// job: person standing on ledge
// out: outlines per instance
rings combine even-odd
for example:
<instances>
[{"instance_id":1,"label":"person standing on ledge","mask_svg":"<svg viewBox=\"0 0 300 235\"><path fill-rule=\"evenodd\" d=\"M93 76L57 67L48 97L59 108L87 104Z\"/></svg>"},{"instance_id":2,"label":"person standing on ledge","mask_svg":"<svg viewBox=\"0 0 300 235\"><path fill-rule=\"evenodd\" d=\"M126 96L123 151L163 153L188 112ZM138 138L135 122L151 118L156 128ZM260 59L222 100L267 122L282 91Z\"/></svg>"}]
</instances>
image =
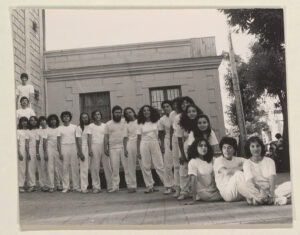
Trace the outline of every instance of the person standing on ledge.
<instances>
[{"instance_id":1,"label":"person standing on ledge","mask_svg":"<svg viewBox=\"0 0 300 235\"><path fill-rule=\"evenodd\" d=\"M28 84L27 85L28 79L28 74L26 73L22 73L20 76L22 83L21 85L17 86L16 93L16 105L17 109L20 108L20 100L22 97L26 97L28 99L29 103L29 106L30 108L33 101L34 92L34 88L32 85Z\"/></svg>"}]
</instances>

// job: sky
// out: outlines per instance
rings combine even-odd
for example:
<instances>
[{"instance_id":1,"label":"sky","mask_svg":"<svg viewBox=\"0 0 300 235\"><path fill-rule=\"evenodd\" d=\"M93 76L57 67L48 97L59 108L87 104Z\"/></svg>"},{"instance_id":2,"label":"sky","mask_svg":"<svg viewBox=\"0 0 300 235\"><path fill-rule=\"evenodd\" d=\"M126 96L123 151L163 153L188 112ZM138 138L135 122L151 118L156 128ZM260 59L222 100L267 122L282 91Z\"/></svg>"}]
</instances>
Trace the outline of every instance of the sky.
<instances>
[{"instance_id":1,"label":"sky","mask_svg":"<svg viewBox=\"0 0 300 235\"><path fill-rule=\"evenodd\" d=\"M215 9L116 9L112 10L96 9L48 9L45 14L46 18L45 29L46 27L46 51L90 47L119 45L124 44L148 42L215 36L217 54L221 55L223 51L228 51L228 27L226 21L226 16L222 13ZM249 59L250 54L249 47L255 40L254 36L241 33L232 33L233 46L236 54L240 55L245 60ZM221 92L224 112L230 101L224 88L224 75L226 68L222 63L219 69ZM225 114L225 125L229 122Z\"/></svg>"}]
</instances>

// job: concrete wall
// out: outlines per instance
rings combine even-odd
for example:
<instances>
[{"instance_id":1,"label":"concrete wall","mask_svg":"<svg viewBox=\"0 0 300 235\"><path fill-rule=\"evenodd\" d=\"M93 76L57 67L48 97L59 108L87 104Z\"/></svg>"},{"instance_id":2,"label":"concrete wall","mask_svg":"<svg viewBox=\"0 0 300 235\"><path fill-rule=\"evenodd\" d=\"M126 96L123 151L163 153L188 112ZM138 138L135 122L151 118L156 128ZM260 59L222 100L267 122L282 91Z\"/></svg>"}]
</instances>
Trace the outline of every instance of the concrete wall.
<instances>
[{"instance_id":1,"label":"concrete wall","mask_svg":"<svg viewBox=\"0 0 300 235\"><path fill-rule=\"evenodd\" d=\"M110 95L111 106L118 105L123 107L128 106L132 107L137 111L142 105L150 103L150 97L149 88L173 86L180 86L183 97L187 95L194 99L196 103L204 112L210 116L212 125L218 137L225 135L223 114L218 76L218 68L221 58L216 55L214 43L214 38L202 38L198 39L183 40L164 42L127 45L123 46L91 48L84 49L48 52L45 53L45 70L44 75L47 80L48 106L48 113L59 113L65 110L70 110L73 114L74 123L78 122L80 112L79 95L85 93L109 91Z\"/></svg>"},{"instance_id":2,"label":"concrete wall","mask_svg":"<svg viewBox=\"0 0 300 235\"><path fill-rule=\"evenodd\" d=\"M21 73L26 72L29 76L29 83L33 85L36 91L38 91L39 95L38 99L34 99L33 108L37 113L39 115L45 115L45 92L44 88L43 67L43 51L44 46L43 35L44 31L43 20L43 14L42 10L38 9L14 9L11 13L12 28L13 34L14 59L16 87L21 84L20 75ZM33 22L35 22L37 26L36 31L34 31L33 26Z\"/></svg>"}]
</instances>

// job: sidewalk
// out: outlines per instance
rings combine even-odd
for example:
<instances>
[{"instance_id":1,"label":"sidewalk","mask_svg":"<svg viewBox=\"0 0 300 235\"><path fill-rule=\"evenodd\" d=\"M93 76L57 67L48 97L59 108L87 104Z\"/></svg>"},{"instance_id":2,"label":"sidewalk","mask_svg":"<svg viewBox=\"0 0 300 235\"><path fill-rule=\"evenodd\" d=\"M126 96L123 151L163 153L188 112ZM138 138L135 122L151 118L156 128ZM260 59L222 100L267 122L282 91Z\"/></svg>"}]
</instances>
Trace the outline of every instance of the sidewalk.
<instances>
[{"instance_id":1,"label":"sidewalk","mask_svg":"<svg viewBox=\"0 0 300 235\"><path fill-rule=\"evenodd\" d=\"M52 194L39 192L20 194L20 222L22 229L28 229L34 227L32 225L50 228L54 225L59 226L67 226L66 228L73 229L81 225L89 226L94 225L109 225L113 224L122 225L189 225L193 224L195 225L256 224L284 224L285 227L291 225L292 221L292 205L280 206L259 206L261 207L248 206L245 201L232 203L220 202L206 203L208 202L199 202L191 206L184 205L184 201L178 201L170 196L163 195L163 188L159 187L160 191L150 194L143 194L143 188L139 189L137 193L129 194L124 190L114 194L109 194L105 192L98 194L90 194L70 193L64 194L60 192L56 192ZM279 183L289 179L289 174L280 174Z\"/></svg>"}]
</instances>

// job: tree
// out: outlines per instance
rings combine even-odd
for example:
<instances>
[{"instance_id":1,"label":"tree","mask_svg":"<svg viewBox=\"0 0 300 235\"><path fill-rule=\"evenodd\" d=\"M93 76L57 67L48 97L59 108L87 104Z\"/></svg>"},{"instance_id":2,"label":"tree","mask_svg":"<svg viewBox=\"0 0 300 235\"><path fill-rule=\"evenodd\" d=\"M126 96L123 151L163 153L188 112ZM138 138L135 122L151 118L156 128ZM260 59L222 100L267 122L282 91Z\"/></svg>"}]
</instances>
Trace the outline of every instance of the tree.
<instances>
[{"instance_id":1,"label":"tree","mask_svg":"<svg viewBox=\"0 0 300 235\"><path fill-rule=\"evenodd\" d=\"M283 162L285 169L289 169L288 118L287 107L286 84L286 71L285 58L284 35L283 9L225 9L221 10L227 17L230 25L236 28L236 31L241 31L250 34L256 35L258 42L253 45L251 49L252 53L253 54L248 63L248 67L246 75L248 81L253 87L258 96L262 94L266 91L270 96L278 96L282 110L284 121L283 134L285 153Z\"/></svg>"}]
</instances>

